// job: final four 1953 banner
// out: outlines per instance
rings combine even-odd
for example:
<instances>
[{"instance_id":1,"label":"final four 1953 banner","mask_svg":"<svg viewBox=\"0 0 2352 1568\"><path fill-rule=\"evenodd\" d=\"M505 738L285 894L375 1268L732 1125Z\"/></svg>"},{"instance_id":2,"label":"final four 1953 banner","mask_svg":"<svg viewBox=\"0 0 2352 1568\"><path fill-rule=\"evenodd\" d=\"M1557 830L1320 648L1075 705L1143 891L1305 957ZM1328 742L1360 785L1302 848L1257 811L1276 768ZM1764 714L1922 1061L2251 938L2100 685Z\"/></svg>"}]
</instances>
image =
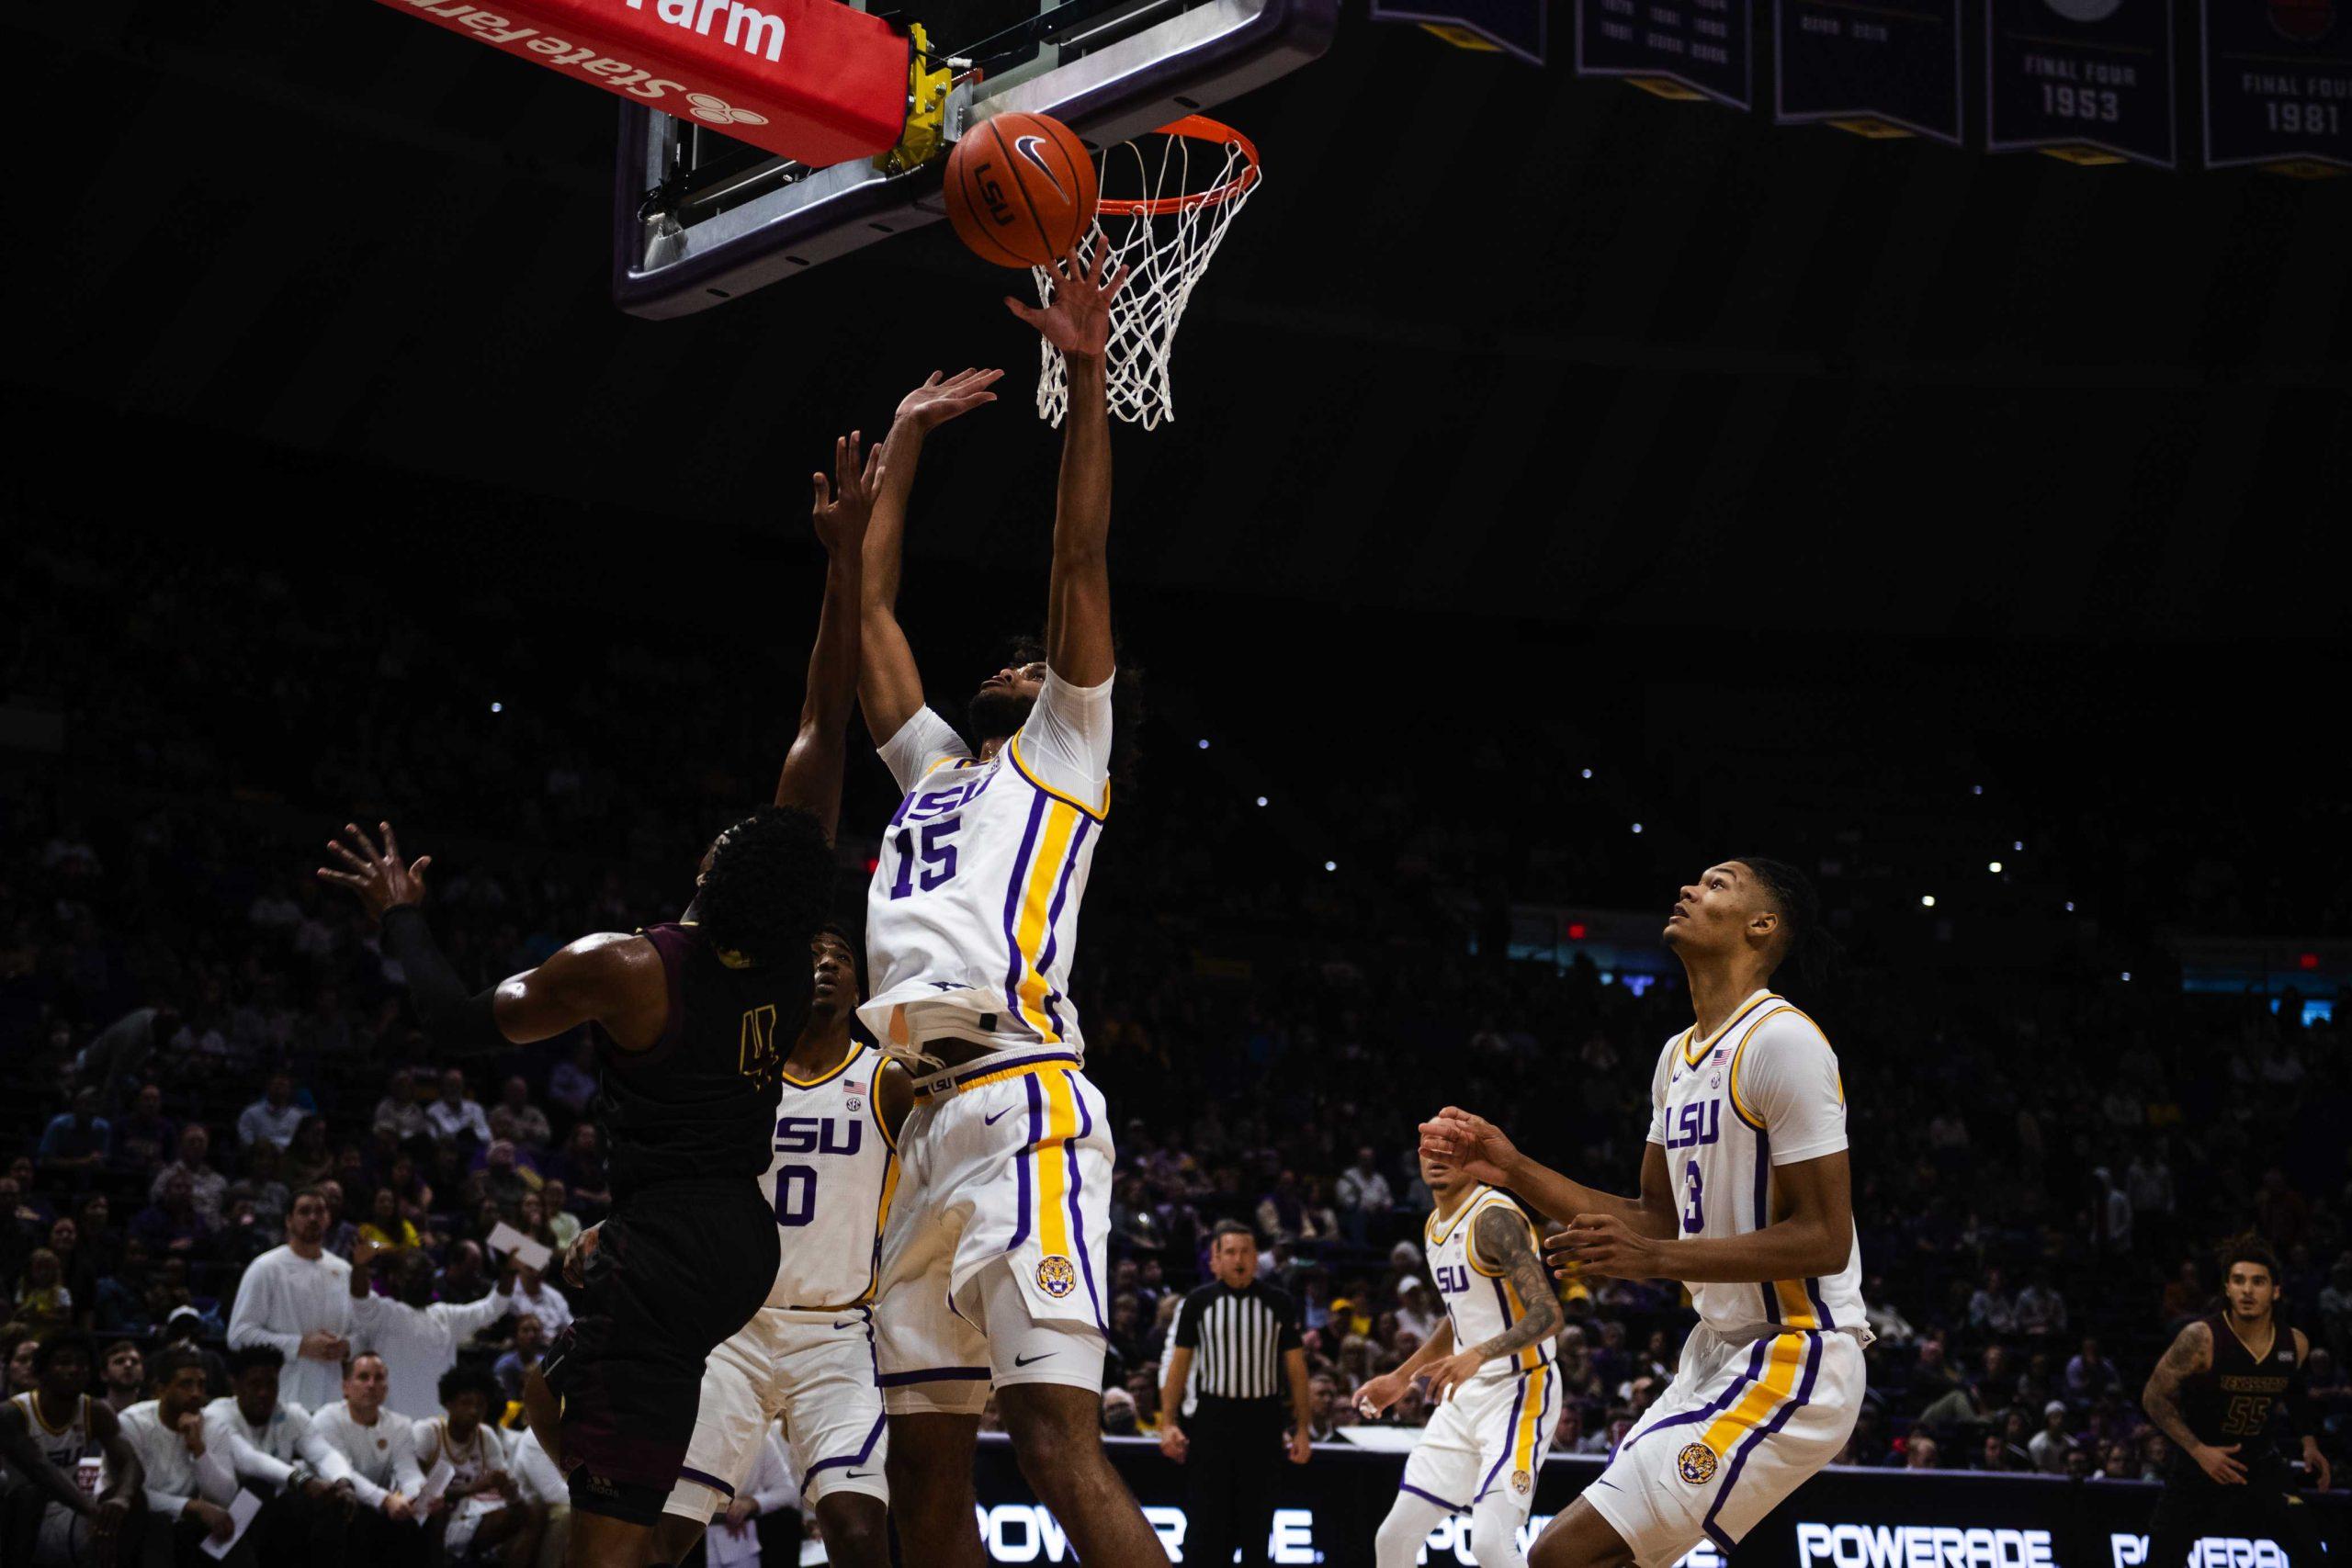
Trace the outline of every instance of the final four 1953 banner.
<instances>
[{"instance_id":1,"label":"final four 1953 banner","mask_svg":"<svg viewBox=\"0 0 2352 1568\"><path fill-rule=\"evenodd\" d=\"M1577 69L1579 75L1620 76L1670 96L1711 98L1744 109L1752 102L1752 28L1749 0L1578 0L1577 10Z\"/></svg>"},{"instance_id":2,"label":"final four 1953 banner","mask_svg":"<svg viewBox=\"0 0 2352 1568\"><path fill-rule=\"evenodd\" d=\"M1775 0L1776 119L1783 123L1826 121L1868 136L1918 134L1956 145L1962 141L1962 46L1960 0Z\"/></svg>"},{"instance_id":3,"label":"final four 1953 banner","mask_svg":"<svg viewBox=\"0 0 2352 1568\"><path fill-rule=\"evenodd\" d=\"M2171 0L1986 0L1988 83L1986 146L1991 151L2039 149L2085 164L2132 160L2169 168L2177 164L2174 22Z\"/></svg>"},{"instance_id":4,"label":"final four 1953 banner","mask_svg":"<svg viewBox=\"0 0 2352 1568\"><path fill-rule=\"evenodd\" d=\"M2352 17L2345 16L2346 0L2204 0L2200 19L2206 162L2211 167L2263 164L2291 173L2320 173L2332 168L2352 168Z\"/></svg>"}]
</instances>

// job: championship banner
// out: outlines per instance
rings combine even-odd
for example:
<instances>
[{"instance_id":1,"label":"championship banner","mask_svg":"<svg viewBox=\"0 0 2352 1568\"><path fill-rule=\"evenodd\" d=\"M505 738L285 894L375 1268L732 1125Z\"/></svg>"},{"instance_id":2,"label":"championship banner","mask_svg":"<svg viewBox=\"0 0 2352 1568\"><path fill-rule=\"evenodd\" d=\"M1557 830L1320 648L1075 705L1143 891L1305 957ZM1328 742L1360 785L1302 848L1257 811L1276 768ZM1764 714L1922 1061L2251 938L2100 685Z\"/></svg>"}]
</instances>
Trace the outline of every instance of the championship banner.
<instances>
[{"instance_id":1,"label":"championship banner","mask_svg":"<svg viewBox=\"0 0 2352 1568\"><path fill-rule=\"evenodd\" d=\"M1991 151L2041 150L2075 163L2102 164L2134 161L2168 168L2177 166L2176 74L2172 0L1985 0L1987 41L1986 148Z\"/></svg>"},{"instance_id":2,"label":"championship banner","mask_svg":"<svg viewBox=\"0 0 2352 1568\"><path fill-rule=\"evenodd\" d=\"M2352 17L2345 15L2347 0L2201 0L2200 25L2206 161L2210 167L2263 164L2283 173L2314 175L2352 167Z\"/></svg>"},{"instance_id":3,"label":"championship banner","mask_svg":"<svg viewBox=\"0 0 2352 1568\"><path fill-rule=\"evenodd\" d=\"M1752 31L1749 0L1577 0L1577 71L1579 75L1622 77L1659 96L1683 99L1708 98L1745 110L1752 104Z\"/></svg>"},{"instance_id":4,"label":"championship banner","mask_svg":"<svg viewBox=\"0 0 2352 1568\"><path fill-rule=\"evenodd\" d=\"M1962 44L1960 0L1903 0L1896 4L1864 3L1860 0L1775 0L1775 120L1780 123L1824 122L1874 138L1917 134L1958 146L1962 142Z\"/></svg>"},{"instance_id":5,"label":"championship banner","mask_svg":"<svg viewBox=\"0 0 2352 1568\"><path fill-rule=\"evenodd\" d=\"M1457 47L1479 51L1506 52L1537 67L1546 63L1548 0L1372 0L1371 14L1374 19L1413 22Z\"/></svg>"}]
</instances>

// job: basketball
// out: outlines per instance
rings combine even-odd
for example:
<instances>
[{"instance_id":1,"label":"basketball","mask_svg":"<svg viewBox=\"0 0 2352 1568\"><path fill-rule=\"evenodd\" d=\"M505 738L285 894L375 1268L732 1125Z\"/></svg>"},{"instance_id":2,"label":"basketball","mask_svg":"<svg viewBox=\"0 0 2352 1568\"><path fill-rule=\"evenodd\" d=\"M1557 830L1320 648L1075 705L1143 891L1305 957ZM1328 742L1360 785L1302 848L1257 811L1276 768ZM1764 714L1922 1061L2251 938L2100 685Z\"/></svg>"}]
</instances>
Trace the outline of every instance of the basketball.
<instances>
[{"instance_id":1,"label":"basketball","mask_svg":"<svg viewBox=\"0 0 2352 1568\"><path fill-rule=\"evenodd\" d=\"M1066 125L1048 116L1010 111L980 121L954 148L945 171L946 209L956 232L967 247L988 262L1009 268L1045 265L1074 249L1095 219L1098 175L1085 145Z\"/></svg>"}]
</instances>

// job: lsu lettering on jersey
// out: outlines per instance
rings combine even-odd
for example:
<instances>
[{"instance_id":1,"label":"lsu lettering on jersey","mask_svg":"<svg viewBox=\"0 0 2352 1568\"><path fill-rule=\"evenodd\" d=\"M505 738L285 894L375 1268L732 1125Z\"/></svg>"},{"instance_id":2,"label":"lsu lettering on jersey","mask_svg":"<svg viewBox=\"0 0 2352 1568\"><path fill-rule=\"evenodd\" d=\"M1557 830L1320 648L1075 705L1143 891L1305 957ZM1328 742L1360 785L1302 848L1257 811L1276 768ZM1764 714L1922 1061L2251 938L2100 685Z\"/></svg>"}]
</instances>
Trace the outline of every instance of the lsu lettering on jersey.
<instances>
[{"instance_id":1,"label":"lsu lettering on jersey","mask_svg":"<svg viewBox=\"0 0 2352 1568\"><path fill-rule=\"evenodd\" d=\"M950 725L926 706L878 749L906 795L886 830L868 898L867 932L871 998L859 1009L862 1020L892 1054L916 1055L925 1040L947 1033L1011 1050L1049 1044L1083 1057L1078 1014L1067 993L1084 890L1109 804L1112 681L1091 688L1072 687L1048 672L1028 720L991 758L977 760Z\"/></svg>"},{"instance_id":2,"label":"lsu lettering on jersey","mask_svg":"<svg viewBox=\"0 0 2352 1568\"><path fill-rule=\"evenodd\" d=\"M77 1479L85 1493L91 1491L91 1477L79 1474L79 1461L85 1456L96 1451L88 1416L90 1396L79 1396L73 1414L64 1425L52 1427L41 1413L35 1393L15 1395L12 1401L23 1414L28 1432L37 1449L51 1467Z\"/></svg>"},{"instance_id":3,"label":"lsu lettering on jersey","mask_svg":"<svg viewBox=\"0 0 2352 1568\"><path fill-rule=\"evenodd\" d=\"M1432 1213L1425 1227L1425 1251L1452 1323L1456 1352L1470 1349L1516 1326L1526 1315L1526 1306L1498 1262L1482 1258L1474 1236L1480 1214L1498 1210L1505 1213L1536 1242L1534 1226L1524 1212L1504 1193L1480 1183L1459 1210L1445 1219ZM1490 1360L1478 1371L1478 1378L1512 1376L1552 1365L1555 1352L1555 1341L1548 1337L1508 1357Z\"/></svg>"},{"instance_id":4,"label":"lsu lettering on jersey","mask_svg":"<svg viewBox=\"0 0 2352 1568\"><path fill-rule=\"evenodd\" d=\"M773 1160L760 1185L780 1225L780 1260L766 1306L828 1314L870 1303L876 1285L880 1235L899 1178L896 1149L875 1104L875 1078L885 1060L873 1047L854 1042L843 1060L824 1074L806 1081L783 1073L776 1109Z\"/></svg>"},{"instance_id":5,"label":"lsu lettering on jersey","mask_svg":"<svg viewBox=\"0 0 2352 1568\"><path fill-rule=\"evenodd\" d=\"M1837 1059L1817 1025L1781 998L1760 990L1746 999L1721 1029L1702 1039L1690 1029L1668 1043L1656 1067L1648 1141L1664 1146L1679 1207L1682 1235L1732 1237L1770 1224L1772 1168L1812 1159L1848 1148L1845 1103ZM1726 1335L1765 1327L1858 1330L1866 1336L1858 1239L1836 1276L1752 1283L1696 1282L1690 1287L1702 1323Z\"/></svg>"}]
</instances>

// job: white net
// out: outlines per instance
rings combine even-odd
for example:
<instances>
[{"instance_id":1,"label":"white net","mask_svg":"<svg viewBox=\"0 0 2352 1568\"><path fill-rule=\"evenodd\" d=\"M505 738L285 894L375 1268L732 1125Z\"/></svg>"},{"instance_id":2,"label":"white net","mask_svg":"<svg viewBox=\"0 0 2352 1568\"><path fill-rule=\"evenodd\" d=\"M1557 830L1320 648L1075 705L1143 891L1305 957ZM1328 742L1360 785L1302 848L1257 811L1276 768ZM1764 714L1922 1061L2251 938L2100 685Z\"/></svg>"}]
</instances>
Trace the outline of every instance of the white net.
<instances>
[{"instance_id":1,"label":"white net","mask_svg":"<svg viewBox=\"0 0 2352 1568\"><path fill-rule=\"evenodd\" d=\"M1111 245L1107 276L1130 268L1125 285L1113 302L1105 362L1109 408L1115 416L1148 429L1175 415L1170 372L1175 334L1190 295L1261 176L1253 149L1229 129L1197 117L1105 150L1101 156L1101 205L1091 245ZM1063 355L1042 338L1037 407L1041 417L1058 426L1068 408L1068 385ZM1050 300L1053 275L1043 267L1031 269L1041 305Z\"/></svg>"}]
</instances>

